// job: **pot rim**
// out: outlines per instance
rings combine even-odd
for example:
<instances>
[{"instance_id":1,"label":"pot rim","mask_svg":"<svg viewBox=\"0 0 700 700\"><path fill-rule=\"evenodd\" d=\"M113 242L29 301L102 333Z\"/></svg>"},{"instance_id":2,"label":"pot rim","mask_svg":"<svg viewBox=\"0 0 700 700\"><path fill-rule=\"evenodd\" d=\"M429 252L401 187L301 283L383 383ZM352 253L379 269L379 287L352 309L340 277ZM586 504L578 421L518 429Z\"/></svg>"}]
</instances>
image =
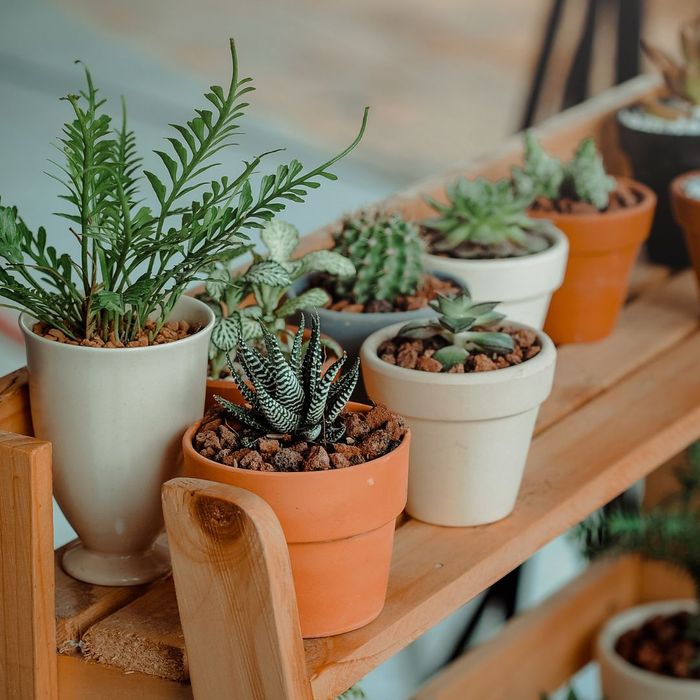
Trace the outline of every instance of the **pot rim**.
<instances>
[{"instance_id":1,"label":"pot rim","mask_svg":"<svg viewBox=\"0 0 700 700\"><path fill-rule=\"evenodd\" d=\"M414 383L440 385L469 386L488 384L499 384L537 374L550 366L556 357L556 348L549 336L542 331L528 325L506 319L507 323L516 328L534 331L540 341L542 349L538 355L517 365L483 372L475 372L459 374L425 372L420 370L410 369L392 365L382 360L377 354L377 349L383 341L391 339L404 323L394 324L374 332L363 342L360 353L361 362L371 366L379 373L389 375L395 379Z\"/></svg>"},{"instance_id":2,"label":"pot rim","mask_svg":"<svg viewBox=\"0 0 700 700\"><path fill-rule=\"evenodd\" d=\"M189 453L193 458L203 460L225 471L249 475L253 474L265 479L289 479L298 478L302 475L316 479L332 478L331 474L340 473L346 474L350 472L357 474L364 469L369 470L380 461L386 460L400 452L409 449L411 436L409 428L401 441L394 449L378 458L339 470L331 469L307 472L270 472L256 471L234 467L220 463L203 456L194 449L193 442L194 435L202 423L201 418L187 428L182 439L183 451ZM353 412L365 413L372 409L370 405L354 402L348 402L347 406L351 408Z\"/></svg>"},{"instance_id":3,"label":"pot rim","mask_svg":"<svg viewBox=\"0 0 700 700\"><path fill-rule=\"evenodd\" d=\"M208 319L205 325L195 333L184 338L167 343L142 347L108 348L99 348L77 345L70 345L66 343L59 343L47 339L34 333L31 326L39 321L26 312L22 312L18 319L18 325L28 342L35 342L65 349L70 351L99 353L101 355L129 352L133 354L148 352L153 352L176 346L180 347L186 343L197 342L201 335L210 332L213 328L215 321L214 313L206 304L191 296L184 294L177 300L176 305L181 303L197 306L205 310Z\"/></svg>"},{"instance_id":4,"label":"pot rim","mask_svg":"<svg viewBox=\"0 0 700 700\"><path fill-rule=\"evenodd\" d=\"M456 271L465 266L489 265L503 267L539 264L546 264L557 259L562 255L566 255L568 251L568 239L562 230L553 224L545 234L551 237L552 245L541 251L527 255L501 258L464 259L438 255L428 252L423 253L427 261L438 260L440 265L452 266Z\"/></svg>"},{"instance_id":5,"label":"pot rim","mask_svg":"<svg viewBox=\"0 0 700 700\"><path fill-rule=\"evenodd\" d=\"M700 207L700 199L687 195L683 186L688 179L695 178L700 178L700 169L687 171L675 177L671 182L669 188L672 196L689 203L694 206Z\"/></svg>"},{"instance_id":6,"label":"pot rim","mask_svg":"<svg viewBox=\"0 0 700 700\"><path fill-rule=\"evenodd\" d=\"M624 113L629 113L644 107L641 103L637 102L617 110L615 117L616 122L619 128L635 134L640 134L654 138L662 138L685 139L692 141L697 141L698 137L698 133L682 133L670 131L655 131L636 128L623 122L621 116ZM665 121L671 122L674 120L666 120Z\"/></svg>"},{"instance_id":7,"label":"pot rim","mask_svg":"<svg viewBox=\"0 0 700 700\"><path fill-rule=\"evenodd\" d=\"M621 674L634 677L642 681L652 681L661 690L665 688L669 691L683 687L692 688L696 690L700 689L700 679L689 679L675 678L656 673L633 665L617 653L614 647L621 634L641 624L656 614L672 613L678 611L696 609L696 602L691 599L671 599L673 600L658 601L631 607L619 612L607 620L598 634L596 647L599 655L605 657L607 662ZM642 621L638 620L639 614L644 614Z\"/></svg>"},{"instance_id":8,"label":"pot rim","mask_svg":"<svg viewBox=\"0 0 700 700\"><path fill-rule=\"evenodd\" d=\"M656 202L656 195L647 185L626 176L614 176L616 181L624 183L641 194L643 198L633 206L626 207L610 212L600 212L584 214L560 212L535 212L528 210L528 215L541 219L558 219L568 222L574 221L592 224L604 216L607 222L623 219L655 206Z\"/></svg>"}]
</instances>

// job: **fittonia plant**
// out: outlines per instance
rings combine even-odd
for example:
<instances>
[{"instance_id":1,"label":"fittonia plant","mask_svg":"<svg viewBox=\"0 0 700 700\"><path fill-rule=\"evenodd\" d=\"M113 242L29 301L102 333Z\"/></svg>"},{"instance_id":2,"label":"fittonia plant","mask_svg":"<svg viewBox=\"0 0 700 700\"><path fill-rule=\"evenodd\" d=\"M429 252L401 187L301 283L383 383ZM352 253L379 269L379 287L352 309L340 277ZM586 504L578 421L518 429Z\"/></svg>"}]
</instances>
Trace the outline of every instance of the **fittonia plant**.
<instances>
[{"instance_id":1,"label":"fittonia plant","mask_svg":"<svg viewBox=\"0 0 700 700\"><path fill-rule=\"evenodd\" d=\"M291 352L294 336L286 328L287 319L301 310L323 306L330 300L327 292L319 288L311 288L295 297L286 297L287 290L299 278L310 273L324 272L342 279L355 274L353 263L338 252L331 250L313 251L302 256L293 257L300 239L298 228L274 218L262 227L261 240L266 250L263 255L255 254L252 265L241 275L233 277L225 265L219 264L210 271L203 300L211 306L216 317L210 350L210 376L218 379L227 364L227 358L241 341L251 344L260 344L266 330L279 338L287 355ZM339 357L342 351L332 341L329 348ZM250 303L242 305L250 295ZM324 339L324 345L330 342Z\"/></svg>"},{"instance_id":2,"label":"fittonia plant","mask_svg":"<svg viewBox=\"0 0 700 700\"><path fill-rule=\"evenodd\" d=\"M262 330L266 351L265 355L245 343L239 343L238 354L243 370L231 365L234 381L250 407L242 407L217 396L220 405L253 432L253 438L246 438L251 442L267 435L291 435L307 441L325 444L336 442L342 438L345 428L339 417L350 397L359 377L359 360L339 381L335 381L346 360L345 353L323 373L324 352L321 340L319 318L313 317L311 336L305 351L303 349L303 318L294 337L290 354L286 356L278 337L263 326ZM252 384L251 390L246 380Z\"/></svg>"},{"instance_id":3,"label":"fittonia plant","mask_svg":"<svg viewBox=\"0 0 700 700\"><path fill-rule=\"evenodd\" d=\"M55 176L64 187L68 210L61 214L80 247L77 256L59 252L48 243L46 230L30 231L14 207L0 206L0 300L1 305L27 312L72 339L113 338L126 343L138 337L149 315L157 318L156 333L188 285L224 255L230 257L245 250L246 230L258 228L284 208L286 201L303 201L310 189L319 187L322 179L336 179L328 169L357 145L364 132L367 110L358 136L348 148L321 165L307 171L297 159L262 177L255 194L250 179L267 153L251 159L237 175L210 179L204 176L215 164L212 157L233 144L246 106L245 95L253 89L248 78L239 78L236 51L231 41L232 79L226 89L214 85L205 96L211 109L197 109L193 118L184 125L172 124L173 134L168 138L169 150L155 151L164 168L165 177L142 169L133 134L127 127L124 108L120 127L114 128L87 70L85 91L64 97L73 112L73 119L64 125L59 147L64 159ZM147 180L156 200L155 210L144 205L140 185Z\"/></svg>"},{"instance_id":4,"label":"fittonia plant","mask_svg":"<svg viewBox=\"0 0 700 700\"><path fill-rule=\"evenodd\" d=\"M549 243L546 233L551 225L546 221L529 217L526 210L531 202L530 194L516 191L508 180L492 182L484 178L470 180L460 179L446 188L448 203L442 203L427 196L426 201L438 212L439 216L425 221L423 226L439 234L431 239L431 251L461 258L486 257L514 257L538 252L548 247Z\"/></svg>"},{"instance_id":5,"label":"fittonia plant","mask_svg":"<svg viewBox=\"0 0 700 700\"><path fill-rule=\"evenodd\" d=\"M596 147L593 139L587 138L581 142L571 161L565 162L546 153L532 132L526 132L524 139L524 164L522 168L514 167L512 171L513 188L518 195L533 201L539 197L554 200L567 197L594 205L598 210L603 210L609 205L609 196L616 188L615 178L607 175L602 158Z\"/></svg>"},{"instance_id":6,"label":"fittonia plant","mask_svg":"<svg viewBox=\"0 0 700 700\"><path fill-rule=\"evenodd\" d=\"M441 363L445 372L458 363L463 363L471 353L508 354L514 350L514 340L508 333L486 330L474 330L475 328L488 329L503 320L505 316L495 311L498 302L473 303L467 291L463 291L451 297L441 295L429 304L440 314L437 318L420 320L409 323L402 327L396 335L400 338L427 339L441 336L448 344L435 352L433 358Z\"/></svg>"},{"instance_id":7,"label":"fittonia plant","mask_svg":"<svg viewBox=\"0 0 700 700\"><path fill-rule=\"evenodd\" d=\"M340 229L333 236L335 245L334 250L352 261L356 269L356 275L336 279L336 295L340 298L350 299L355 303L365 304L372 300L393 301L397 296L415 294L422 280L424 247L418 227L394 214L363 213L345 219Z\"/></svg>"}]
</instances>

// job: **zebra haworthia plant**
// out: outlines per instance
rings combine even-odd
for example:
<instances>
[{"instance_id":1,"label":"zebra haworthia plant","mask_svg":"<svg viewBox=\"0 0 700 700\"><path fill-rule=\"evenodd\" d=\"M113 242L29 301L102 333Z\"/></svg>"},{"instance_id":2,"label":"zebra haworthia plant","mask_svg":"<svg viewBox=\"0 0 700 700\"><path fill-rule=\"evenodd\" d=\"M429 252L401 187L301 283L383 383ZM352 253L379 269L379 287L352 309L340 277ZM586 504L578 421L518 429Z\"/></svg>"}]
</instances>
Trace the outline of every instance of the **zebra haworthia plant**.
<instances>
[{"instance_id":1,"label":"zebra haworthia plant","mask_svg":"<svg viewBox=\"0 0 700 700\"><path fill-rule=\"evenodd\" d=\"M254 438L247 438L250 443L265 435L291 435L307 441L324 444L336 442L344 436L345 428L338 417L350 398L359 377L359 361L338 382L334 381L348 358L344 354L323 373L324 351L321 342L319 318L314 316L310 339L304 352L302 340L304 329L303 318L294 337L289 357L285 356L279 338L263 326L262 331L266 355L242 341L237 348L243 371L231 364L234 381L249 406L236 405L219 396L215 397L219 404L253 432Z\"/></svg>"},{"instance_id":2,"label":"zebra haworthia plant","mask_svg":"<svg viewBox=\"0 0 700 700\"><path fill-rule=\"evenodd\" d=\"M473 303L467 291L463 290L459 293L449 297L441 295L430 304L440 315L435 319L418 320L405 325L399 330L397 337L402 338L425 339L441 337L449 344L436 351L433 357L442 364L445 371L457 364L464 362L472 352L491 354L508 354L514 350L514 340L508 333L484 330L471 330L475 328L490 328L506 317L494 310L498 302Z\"/></svg>"}]
</instances>

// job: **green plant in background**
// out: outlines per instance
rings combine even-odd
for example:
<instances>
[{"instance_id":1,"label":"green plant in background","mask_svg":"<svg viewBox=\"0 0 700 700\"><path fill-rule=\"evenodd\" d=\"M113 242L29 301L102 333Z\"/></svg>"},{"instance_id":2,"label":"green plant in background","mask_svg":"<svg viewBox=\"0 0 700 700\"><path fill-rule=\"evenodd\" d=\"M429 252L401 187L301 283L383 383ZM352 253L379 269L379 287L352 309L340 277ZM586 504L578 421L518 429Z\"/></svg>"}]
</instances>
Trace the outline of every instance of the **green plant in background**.
<instances>
[{"instance_id":1,"label":"green plant in background","mask_svg":"<svg viewBox=\"0 0 700 700\"><path fill-rule=\"evenodd\" d=\"M609 203L609 194L616 189L616 180L606 173L602 158L591 138L584 139L577 149L572 160L567 163L546 153L532 132L526 132L524 139L524 164L522 168L514 167L512 171L513 188L518 195L533 201L539 197L554 200L567 197L594 205L599 210L605 209Z\"/></svg>"},{"instance_id":2,"label":"green plant in background","mask_svg":"<svg viewBox=\"0 0 700 700\"><path fill-rule=\"evenodd\" d=\"M500 322L505 316L494 311L499 302L473 303L467 291L463 291L450 297L441 295L429 304L440 314L436 319L424 319L411 322L402 327L396 335L401 338L426 339L436 337L440 337L447 341L448 345L437 350L432 357L442 364L445 371L455 365L464 362L472 352L506 354L514 350L514 339L507 333L495 331L471 330L476 327L487 328Z\"/></svg>"},{"instance_id":3,"label":"green plant in background","mask_svg":"<svg viewBox=\"0 0 700 700\"><path fill-rule=\"evenodd\" d=\"M580 700L580 697L577 692L573 687L569 687L566 692L565 700ZM541 696L541 700L553 700L552 696L542 692Z\"/></svg>"},{"instance_id":4,"label":"green plant in background","mask_svg":"<svg viewBox=\"0 0 700 700\"><path fill-rule=\"evenodd\" d=\"M346 150L319 166L307 171L297 159L262 177L255 193L250 178L268 152L247 161L239 175L208 180L205 174L218 164L212 160L216 154L231 146L246 106L245 95L253 89L248 78L239 78L236 51L231 40L232 77L227 89L214 85L205 96L212 109L195 109L195 116L184 125L172 124L174 135L168 137L169 150L155 151L165 170L165 178L142 168L133 133L128 129L124 106L121 125L115 130L86 68L86 90L64 98L73 110L74 119L64 125L59 147L64 159L55 177L66 189L61 198L71 206L62 214L79 244L77 260L48 245L46 230L30 231L14 207L0 206L0 298L3 306L26 312L73 339L113 336L125 343L138 337L145 321L152 315L157 319L156 333L187 286L225 253L230 258L245 250L245 229L258 228L285 207L285 201L303 201L310 189L319 187L321 179L336 179L328 169L357 145L365 129L367 109L358 135ZM140 183L145 177L158 201L155 210L141 204Z\"/></svg>"},{"instance_id":5,"label":"green plant in background","mask_svg":"<svg viewBox=\"0 0 700 700\"><path fill-rule=\"evenodd\" d=\"M334 250L317 250L298 257L293 257L300 239L299 229L288 223L274 219L262 225L261 240L267 251L262 255L254 254L253 264L242 274L234 278L225 264L217 264L209 273L205 294L200 298L211 306L216 317L210 349L210 376L218 379L227 364L227 358L241 341L258 345L263 338L263 329L277 335L283 344L286 355L291 352L294 336L286 330L287 319L301 310L310 309L325 305L330 300L327 292L319 288L311 288L294 297L286 297L289 287L299 278L310 273L328 273L341 279L356 274L352 262ZM323 342L338 358L343 351L332 341L323 338ZM251 294L253 302L241 308L241 304Z\"/></svg>"},{"instance_id":6,"label":"green plant in background","mask_svg":"<svg viewBox=\"0 0 700 700\"><path fill-rule=\"evenodd\" d=\"M355 685L336 698L336 700L362 700L367 697L359 685Z\"/></svg>"},{"instance_id":7,"label":"green plant in background","mask_svg":"<svg viewBox=\"0 0 700 700\"><path fill-rule=\"evenodd\" d=\"M509 180L492 182L484 178L477 178L472 180L460 179L446 188L448 202L444 204L426 196L426 200L440 215L424 222L425 228L438 232L439 236L430 243L435 252L447 253L460 258L484 257L484 248L493 257L514 257L538 252L548 247L549 243L545 234L551 225L547 221L530 218L525 211L531 202L531 195L515 192Z\"/></svg>"},{"instance_id":8,"label":"green plant in background","mask_svg":"<svg viewBox=\"0 0 700 700\"><path fill-rule=\"evenodd\" d=\"M347 358L345 353L323 373L324 350L321 343L319 318L314 316L310 340L304 353L302 343L304 327L303 318L294 337L290 356L286 357L278 337L262 326L266 355L242 342L237 348L243 371L231 365L234 381L251 408L239 406L217 396L216 400L231 414L255 433L254 440L267 435L291 434L305 440L326 444L336 442L343 436L346 427L337 419L347 403L359 377L359 360L338 382L334 381ZM252 390L245 380L251 381Z\"/></svg>"},{"instance_id":9,"label":"green plant in background","mask_svg":"<svg viewBox=\"0 0 700 700\"><path fill-rule=\"evenodd\" d=\"M579 526L577 532L585 554L593 559L602 555L638 554L650 559L664 561L682 570L694 582L696 598L700 599L700 504L697 499L700 494L700 442L696 442L688 450L689 468L687 472L678 471L677 476L681 489L649 511L632 512L619 509L593 517ZM700 613L694 616L689 632L695 641L700 642Z\"/></svg>"},{"instance_id":10,"label":"green plant in background","mask_svg":"<svg viewBox=\"0 0 700 700\"><path fill-rule=\"evenodd\" d=\"M685 103L696 106L700 106L700 16L683 24L680 30L680 42L682 57L680 62L661 49L641 40L641 47L647 56L660 71L672 96ZM687 114L688 109L678 105L671 105L658 99L654 99L646 105L660 116L673 118Z\"/></svg>"},{"instance_id":11,"label":"green plant in background","mask_svg":"<svg viewBox=\"0 0 700 700\"><path fill-rule=\"evenodd\" d=\"M418 227L395 214L365 213L344 219L341 229L333 234L336 251L352 261L357 271L355 275L336 279L335 290L337 298L351 299L354 303L365 304L372 300L392 301L398 296L415 294L422 281L424 248Z\"/></svg>"}]
</instances>

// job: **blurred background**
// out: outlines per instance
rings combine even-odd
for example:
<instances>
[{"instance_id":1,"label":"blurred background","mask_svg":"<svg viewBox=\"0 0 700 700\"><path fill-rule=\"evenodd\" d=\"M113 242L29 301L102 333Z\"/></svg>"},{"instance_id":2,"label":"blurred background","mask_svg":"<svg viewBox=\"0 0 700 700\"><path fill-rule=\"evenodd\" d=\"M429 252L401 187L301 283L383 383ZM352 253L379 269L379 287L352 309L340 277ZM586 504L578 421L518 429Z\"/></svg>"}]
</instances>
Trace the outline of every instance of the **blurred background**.
<instances>
[{"instance_id":1,"label":"blurred background","mask_svg":"<svg viewBox=\"0 0 700 700\"><path fill-rule=\"evenodd\" d=\"M240 147L222 165L237 169L240 161L271 148L286 146L285 160L295 156L309 166L340 149L354 138L365 105L371 105L369 125L361 146L335 170L341 179L312 194L307 205L291 207L284 216L306 233L352 210L456 163L484 154L510 135L647 68L637 52L640 35L675 53L678 26L699 11L698 0L400 0L294 0L169 0L0 0L0 193L3 203L14 203L31 226L45 225L58 248L70 246L70 237L60 219L53 217L59 185L43 174L55 152L52 145L69 110L59 98L82 87L82 75L74 60L83 59L117 114L119 95L125 95L142 154L147 155L167 134L167 123L188 120L208 85L228 81L228 36L236 38L242 74L254 77L255 85ZM362 685L370 700L400 700L459 648L467 621L479 603L478 599L372 674ZM526 568L516 601L518 607L532 605L564 582L583 566L564 538L549 545ZM24 365L24 351L13 314L0 311L0 376ZM497 603L487 606L474 640L495 633L504 611ZM73 536L61 518L56 523L57 545ZM595 698L594 680L583 680L583 689Z\"/></svg>"}]
</instances>

